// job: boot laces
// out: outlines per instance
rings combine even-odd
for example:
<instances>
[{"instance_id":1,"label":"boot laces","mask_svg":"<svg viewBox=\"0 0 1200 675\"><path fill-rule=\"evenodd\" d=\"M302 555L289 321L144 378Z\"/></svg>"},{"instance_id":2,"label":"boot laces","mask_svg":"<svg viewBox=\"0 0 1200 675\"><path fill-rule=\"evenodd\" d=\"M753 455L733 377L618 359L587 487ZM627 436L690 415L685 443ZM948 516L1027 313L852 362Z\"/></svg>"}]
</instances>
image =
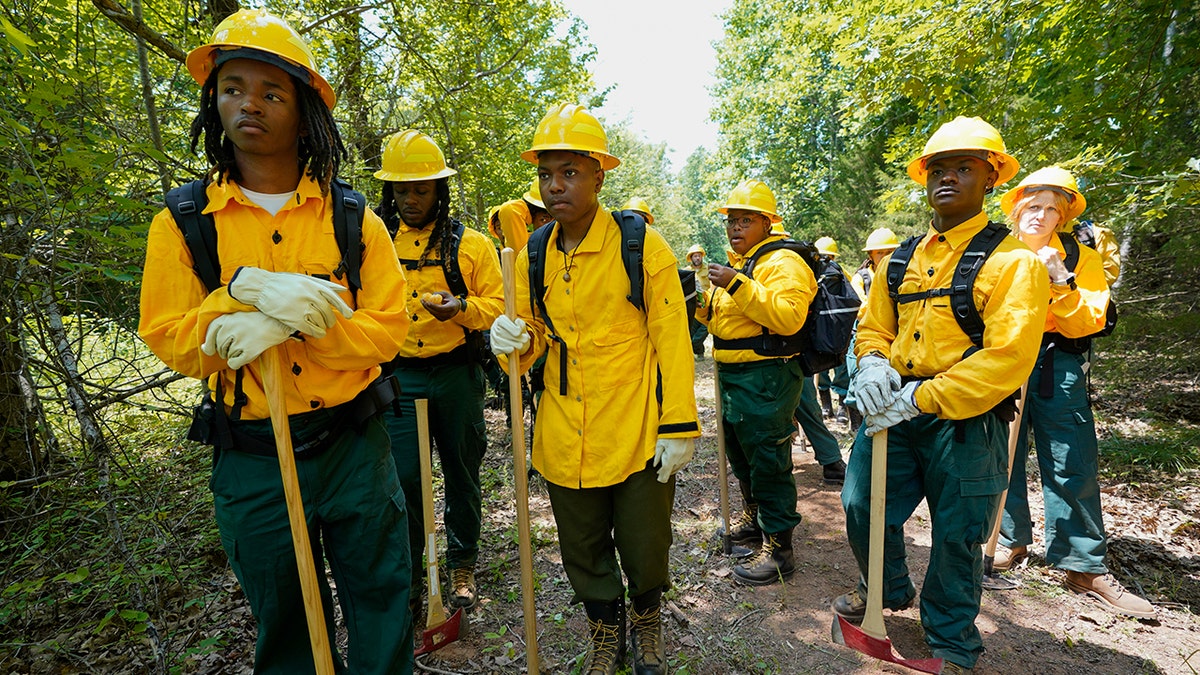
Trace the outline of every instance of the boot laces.
<instances>
[{"instance_id":1,"label":"boot laces","mask_svg":"<svg viewBox=\"0 0 1200 675\"><path fill-rule=\"evenodd\" d=\"M584 673L607 673L615 667L619 645L619 625L611 624L589 618L588 624L591 635L591 650L588 666Z\"/></svg>"},{"instance_id":2,"label":"boot laces","mask_svg":"<svg viewBox=\"0 0 1200 675\"><path fill-rule=\"evenodd\" d=\"M474 585L474 577L473 570L466 568L456 568L451 571L452 583L455 590L466 589L468 593Z\"/></svg>"},{"instance_id":3,"label":"boot laces","mask_svg":"<svg viewBox=\"0 0 1200 675\"><path fill-rule=\"evenodd\" d=\"M661 625L660 606L656 605L643 614L639 614L636 609L631 612L630 618L637 635L637 646L639 660L643 662L648 661L658 662L659 658L659 647L661 636Z\"/></svg>"},{"instance_id":4,"label":"boot laces","mask_svg":"<svg viewBox=\"0 0 1200 675\"><path fill-rule=\"evenodd\" d=\"M756 523L756 516L748 510L742 510L730 521L730 531L735 532L747 528L752 528Z\"/></svg>"}]
</instances>

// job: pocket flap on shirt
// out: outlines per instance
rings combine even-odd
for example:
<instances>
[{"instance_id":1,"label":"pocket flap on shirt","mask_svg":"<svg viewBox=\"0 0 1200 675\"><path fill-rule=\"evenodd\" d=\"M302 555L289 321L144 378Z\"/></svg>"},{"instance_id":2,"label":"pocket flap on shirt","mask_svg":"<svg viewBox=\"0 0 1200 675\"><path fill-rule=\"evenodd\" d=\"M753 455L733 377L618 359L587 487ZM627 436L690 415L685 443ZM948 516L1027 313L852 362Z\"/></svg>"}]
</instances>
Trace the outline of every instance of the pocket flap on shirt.
<instances>
[{"instance_id":1,"label":"pocket flap on shirt","mask_svg":"<svg viewBox=\"0 0 1200 675\"><path fill-rule=\"evenodd\" d=\"M960 492L963 497L968 497L987 496L1000 493L1004 490L1008 483L1008 477L1004 474L995 474L985 477L966 479L960 480Z\"/></svg>"}]
</instances>

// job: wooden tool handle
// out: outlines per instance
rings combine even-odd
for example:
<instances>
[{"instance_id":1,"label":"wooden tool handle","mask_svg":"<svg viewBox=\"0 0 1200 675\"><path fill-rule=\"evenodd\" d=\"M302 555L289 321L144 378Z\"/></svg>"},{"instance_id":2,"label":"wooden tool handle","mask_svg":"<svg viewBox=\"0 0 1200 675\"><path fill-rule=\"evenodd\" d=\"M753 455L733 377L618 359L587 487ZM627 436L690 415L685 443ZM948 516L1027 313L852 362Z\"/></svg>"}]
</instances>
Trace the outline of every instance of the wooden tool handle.
<instances>
[{"instance_id":1,"label":"wooden tool handle","mask_svg":"<svg viewBox=\"0 0 1200 675\"><path fill-rule=\"evenodd\" d=\"M317 675L334 675L331 651L319 589L317 573L308 532L296 469L282 378L287 356L283 345L266 351L259 359L281 473L293 544L300 579L310 641Z\"/></svg>"},{"instance_id":2,"label":"wooden tool handle","mask_svg":"<svg viewBox=\"0 0 1200 675\"><path fill-rule=\"evenodd\" d=\"M888 433L885 429L876 433L872 438L872 452L867 594L867 601L864 619L861 628L869 636L878 639L886 639L886 628L883 621L883 570L887 464Z\"/></svg>"},{"instance_id":3,"label":"wooden tool handle","mask_svg":"<svg viewBox=\"0 0 1200 675\"><path fill-rule=\"evenodd\" d=\"M422 485L422 503L425 540L425 553L427 569L428 602L427 617L427 629L439 626L446 622L446 617L440 583L435 532L436 532L432 478L432 464L427 399L415 399L415 403L419 450L419 457Z\"/></svg>"},{"instance_id":4,"label":"wooden tool handle","mask_svg":"<svg viewBox=\"0 0 1200 675\"><path fill-rule=\"evenodd\" d=\"M720 514L725 534L722 538L724 553L730 554L730 501L728 479L728 472L724 434L723 408L719 380L714 363L713 377L714 381L714 396L716 416L717 456L719 479Z\"/></svg>"},{"instance_id":5,"label":"wooden tool handle","mask_svg":"<svg viewBox=\"0 0 1200 675\"><path fill-rule=\"evenodd\" d=\"M508 357L509 398L514 474L519 534L519 552L528 674L534 675L540 672L537 646L537 631L533 576L532 549L531 544L525 433L519 350L514 350ZM515 252L510 248L504 248L501 253L501 260L505 302L505 315L511 319L516 319Z\"/></svg>"}]
</instances>

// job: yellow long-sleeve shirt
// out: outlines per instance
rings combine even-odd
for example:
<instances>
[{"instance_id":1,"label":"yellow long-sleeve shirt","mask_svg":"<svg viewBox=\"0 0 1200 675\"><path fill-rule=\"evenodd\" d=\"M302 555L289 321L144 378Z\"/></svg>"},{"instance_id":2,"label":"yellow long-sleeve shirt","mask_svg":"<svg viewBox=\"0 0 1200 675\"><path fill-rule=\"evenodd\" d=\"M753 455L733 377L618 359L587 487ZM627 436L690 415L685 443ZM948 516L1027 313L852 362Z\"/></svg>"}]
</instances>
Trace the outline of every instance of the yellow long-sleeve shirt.
<instances>
[{"instance_id":1,"label":"yellow long-sleeve shirt","mask_svg":"<svg viewBox=\"0 0 1200 675\"><path fill-rule=\"evenodd\" d=\"M1095 333L1103 328L1110 292L1105 279L1105 271L1100 255L1086 246L1079 245L1079 259L1074 270L1076 277L1076 289L1072 290L1069 286L1050 285L1050 302L1045 324L1045 332L1055 332L1069 338L1081 338ZM1060 251L1060 257L1066 256L1058 236L1052 236L1049 245Z\"/></svg>"},{"instance_id":2,"label":"yellow long-sleeve shirt","mask_svg":"<svg viewBox=\"0 0 1200 675\"><path fill-rule=\"evenodd\" d=\"M465 311L461 311L446 321L438 321L419 300L425 293L439 291L453 292L449 286L442 265L431 265L405 271L409 288L404 303L411 323L406 339L400 350L400 356L423 358L452 351L465 342L464 330L486 330L504 310L503 286L497 256L491 244L483 234L465 227L458 251L459 267L469 294ZM433 226L420 229L401 224L394 239L396 253L400 260L419 260L428 243ZM431 251L427 260L440 260L440 251Z\"/></svg>"},{"instance_id":3,"label":"yellow long-sleeve shirt","mask_svg":"<svg viewBox=\"0 0 1200 675\"><path fill-rule=\"evenodd\" d=\"M952 315L950 296L937 297L896 306L888 295L887 283L873 283L868 298L869 306L858 327L855 352L858 357L878 350L901 375L928 378L917 390L916 401L919 409L945 419L965 419L985 413L1021 387L1032 371L1040 347L1049 301L1049 279L1045 266L1027 246L1011 236L1006 238L985 262L976 279L973 290L974 300L985 326L982 348L964 360L963 353L973 346ZM983 212L943 234L931 228L917 245L898 291L903 294L948 287L960 258L971 238L988 224ZM885 270L890 256L878 264Z\"/></svg>"},{"instance_id":4,"label":"yellow long-sleeve shirt","mask_svg":"<svg viewBox=\"0 0 1200 675\"><path fill-rule=\"evenodd\" d=\"M288 340L281 345L294 367L287 369L286 405L289 415L347 403L380 374L379 363L393 359L403 342L409 323L402 301L406 282L383 222L368 209L363 223L361 272L362 286L354 299L348 289L341 297L356 310L351 320L340 316L322 339L305 336L304 341ZM230 297L225 286L209 294L193 269L193 260L182 234L166 208L154 218L149 233L141 293L139 333L153 352L169 367L189 377L208 378L211 389L221 377L226 406L233 404L235 374L220 357L205 355L200 349L212 320L226 313L257 310ZM294 196L275 216L249 201L235 182L209 183L206 212L214 216L223 285L240 266L254 266L266 270L326 275L334 282L348 285L331 274L342 260L332 225L332 210L317 184L306 178L299 183ZM242 410L243 419L269 418L258 362L246 365L243 389L250 402Z\"/></svg>"},{"instance_id":5,"label":"yellow long-sleeve shirt","mask_svg":"<svg viewBox=\"0 0 1200 675\"><path fill-rule=\"evenodd\" d=\"M675 257L658 231L647 227L643 250L645 312L628 302L629 279L622 262L622 244L619 227L609 212L599 208L587 234L572 253L564 253L557 245L562 226L552 223L544 269L546 310L557 333L566 344L566 395L559 394L561 345L551 341L546 323L531 310L528 250L520 252L516 266L516 300L519 315L531 329L531 345L521 357L521 370L528 369L540 354L547 352L545 383L535 426L532 456L533 466L551 483L574 488L616 485L647 465L659 437L683 438L700 436L694 393L694 368L684 302ZM662 403L655 397L659 373L662 381ZM563 279L569 268L570 280Z\"/></svg>"},{"instance_id":6,"label":"yellow long-sleeve shirt","mask_svg":"<svg viewBox=\"0 0 1200 675\"><path fill-rule=\"evenodd\" d=\"M761 335L764 327L771 332L782 335L792 335L802 328L816 290L816 280L809 266L795 252L780 249L766 254L755 263L752 279L739 272L726 288L714 287L704 295L704 301L697 310L697 318L708 325L708 330L714 337L727 340ZM714 347L713 358L720 363L741 363L769 359L748 349L718 349ZM745 256L729 252L730 266L740 269L753 254L766 244L784 239L784 235L771 235L750 249Z\"/></svg>"}]
</instances>

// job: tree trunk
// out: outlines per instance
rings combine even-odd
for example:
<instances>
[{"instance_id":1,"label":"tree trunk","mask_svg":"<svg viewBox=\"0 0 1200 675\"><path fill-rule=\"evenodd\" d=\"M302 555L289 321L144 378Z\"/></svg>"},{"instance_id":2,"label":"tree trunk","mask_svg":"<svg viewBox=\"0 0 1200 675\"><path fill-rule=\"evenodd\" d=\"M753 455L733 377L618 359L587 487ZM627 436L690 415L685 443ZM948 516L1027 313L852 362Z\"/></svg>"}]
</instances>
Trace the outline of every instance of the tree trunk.
<instances>
[{"instance_id":1,"label":"tree trunk","mask_svg":"<svg viewBox=\"0 0 1200 675\"><path fill-rule=\"evenodd\" d=\"M26 356L22 339L21 309L19 303L19 285L13 284L0 295L0 482L40 476L44 468L44 460L38 435L36 396L26 374ZM24 236L16 217L11 213L5 215L3 228L0 232L0 279L17 280L17 264L27 247L22 245Z\"/></svg>"}]
</instances>

